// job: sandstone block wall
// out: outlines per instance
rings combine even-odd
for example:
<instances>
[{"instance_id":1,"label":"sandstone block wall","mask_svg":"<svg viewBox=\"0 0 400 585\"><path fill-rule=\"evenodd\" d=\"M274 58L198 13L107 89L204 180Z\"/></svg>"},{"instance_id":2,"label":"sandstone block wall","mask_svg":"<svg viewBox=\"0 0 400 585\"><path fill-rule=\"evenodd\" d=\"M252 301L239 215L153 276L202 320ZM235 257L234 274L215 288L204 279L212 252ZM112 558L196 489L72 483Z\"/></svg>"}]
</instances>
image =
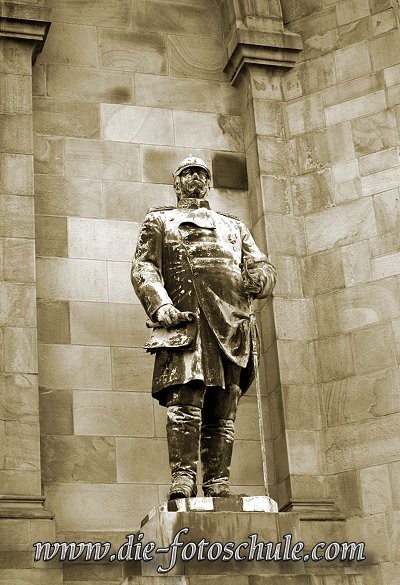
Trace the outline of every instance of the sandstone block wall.
<instances>
[{"instance_id":1,"label":"sandstone block wall","mask_svg":"<svg viewBox=\"0 0 400 585\"><path fill-rule=\"evenodd\" d=\"M308 465L301 464L293 474L299 478L306 473L314 476L314 484L324 486L348 518L348 533L366 541L373 562L382 562L381 570L371 577L371 583L395 584L399 555L393 544L398 538L398 484L393 479L400 455L399 422L399 379L398 324L400 315L399 272L400 163L399 152L399 39L398 3L364 0L359 2L282 2L284 16L289 29L302 35L305 47L296 66L282 79L285 98L285 127L290 144L293 169L291 180L291 207L285 213L303 229L303 250L289 253L291 271L296 274L297 290L281 284L275 304L276 327L281 361L287 362L294 353L304 365L306 352L309 366L303 379L307 386L297 387L298 378L282 377L289 453L300 453L299 441L307 451ZM304 419L298 417L299 404L304 404ZM315 426L311 443L310 416ZM285 222L283 211L277 221Z\"/></svg>"},{"instance_id":2,"label":"sandstone block wall","mask_svg":"<svg viewBox=\"0 0 400 585\"><path fill-rule=\"evenodd\" d=\"M152 359L141 348L149 333L144 326L145 316L129 282L129 268L141 222L148 207L175 204L171 173L179 161L190 153L201 156L213 168L214 178L211 205L249 220L243 127L238 89L230 87L223 72L224 57L221 16L216 2L176 1L167 5L160 1L77 2L53 0L46 3L52 10L52 26L44 49L34 69L34 103L37 287L43 482L48 507L55 513L58 530L64 532L135 529L149 509L165 498L169 477L166 453L165 413L150 397ZM256 405L254 395L244 398L239 417L232 482L251 493L262 493L260 449L257 427L248 420L256 421Z\"/></svg>"}]
</instances>

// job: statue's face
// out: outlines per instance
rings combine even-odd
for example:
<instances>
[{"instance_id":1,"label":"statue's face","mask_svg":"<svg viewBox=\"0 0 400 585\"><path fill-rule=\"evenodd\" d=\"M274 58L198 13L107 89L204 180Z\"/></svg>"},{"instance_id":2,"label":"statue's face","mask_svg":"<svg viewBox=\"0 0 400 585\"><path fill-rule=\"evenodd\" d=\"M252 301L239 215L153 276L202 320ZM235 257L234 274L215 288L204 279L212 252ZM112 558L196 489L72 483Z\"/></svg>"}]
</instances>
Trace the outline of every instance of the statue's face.
<instances>
[{"instance_id":1,"label":"statue's face","mask_svg":"<svg viewBox=\"0 0 400 585\"><path fill-rule=\"evenodd\" d=\"M203 169L199 167L190 167L183 170L180 175L180 196L183 198L204 198L209 190L209 178L207 172Z\"/></svg>"}]
</instances>

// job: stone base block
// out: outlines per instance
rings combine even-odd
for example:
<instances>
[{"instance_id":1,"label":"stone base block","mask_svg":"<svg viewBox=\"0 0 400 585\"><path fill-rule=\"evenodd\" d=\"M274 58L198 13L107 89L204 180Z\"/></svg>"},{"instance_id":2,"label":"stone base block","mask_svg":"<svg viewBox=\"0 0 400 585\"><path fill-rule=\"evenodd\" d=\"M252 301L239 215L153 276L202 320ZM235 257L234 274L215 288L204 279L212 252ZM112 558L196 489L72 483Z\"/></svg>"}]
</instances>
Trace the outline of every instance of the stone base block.
<instances>
[{"instance_id":1,"label":"stone base block","mask_svg":"<svg viewBox=\"0 0 400 585\"><path fill-rule=\"evenodd\" d=\"M275 575L304 575L303 560L293 561L291 555L293 544L301 540L298 513L277 513L277 504L269 498L261 497L205 498L189 498L166 503L152 510L142 523L141 532L136 536L137 542L143 542L143 547L148 543L154 543L153 549L150 553L151 560L141 560L141 577L168 577L188 575L224 575L235 576L268 574ZM127 563L124 568L124 577L139 578L137 563ZM277 549L282 556L286 550L287 561L267 560Z\"/></svg>"}]
</instances>

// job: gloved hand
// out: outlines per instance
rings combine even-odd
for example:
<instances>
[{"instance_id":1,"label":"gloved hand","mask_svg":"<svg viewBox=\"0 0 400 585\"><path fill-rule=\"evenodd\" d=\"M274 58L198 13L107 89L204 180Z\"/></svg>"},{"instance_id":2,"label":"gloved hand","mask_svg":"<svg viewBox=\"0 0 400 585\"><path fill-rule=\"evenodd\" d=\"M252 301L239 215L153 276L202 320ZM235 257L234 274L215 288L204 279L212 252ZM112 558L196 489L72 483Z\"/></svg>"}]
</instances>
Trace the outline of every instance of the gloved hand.
<instances>
[{"instance_id":1,"label":"gloved hand","mask_svg":"<svg viewBox=\"0 0 400 585\"><path fill-rule=\"evenodd\" d=\"M167 304L161 306L157 311L154 316L154 320L160 324L165 327L170 327L178 324L182 322L192 321L192 315L188 312L182 312L175 307L175 306L171 304Z\"/></svg>"},{"instance_id":2,"label":"gloved hand","mask_svg":"<svg viewBox=\"0 0 400 585\"><path fill-rule=\"evenodd\" d=\"M256 295L260 293L263 288L265 280L263 275L258 268L251 267L247 267L247 270L243 273L243 277L244 287L246 294L251 295Z\"/></svg>"}]
</instances>

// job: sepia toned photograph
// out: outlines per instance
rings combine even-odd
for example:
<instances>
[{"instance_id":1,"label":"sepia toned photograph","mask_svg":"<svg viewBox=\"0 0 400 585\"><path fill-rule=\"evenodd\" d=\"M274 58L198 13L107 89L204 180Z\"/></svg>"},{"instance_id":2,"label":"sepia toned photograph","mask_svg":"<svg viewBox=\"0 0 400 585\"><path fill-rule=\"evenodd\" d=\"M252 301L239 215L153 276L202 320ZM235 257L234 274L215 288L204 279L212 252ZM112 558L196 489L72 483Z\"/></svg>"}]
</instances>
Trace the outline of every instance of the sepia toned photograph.
<instances>
[{"instance_id":1,"label":"sepia toned photograph","mask_svg":"<svg viewBox=\"0 0 400 585\"><path fill-rule=\"evenodd\" d=\"M0 0L0 585L350 585L400 585L400 0Z\"/></svg>"}]
</instances>

